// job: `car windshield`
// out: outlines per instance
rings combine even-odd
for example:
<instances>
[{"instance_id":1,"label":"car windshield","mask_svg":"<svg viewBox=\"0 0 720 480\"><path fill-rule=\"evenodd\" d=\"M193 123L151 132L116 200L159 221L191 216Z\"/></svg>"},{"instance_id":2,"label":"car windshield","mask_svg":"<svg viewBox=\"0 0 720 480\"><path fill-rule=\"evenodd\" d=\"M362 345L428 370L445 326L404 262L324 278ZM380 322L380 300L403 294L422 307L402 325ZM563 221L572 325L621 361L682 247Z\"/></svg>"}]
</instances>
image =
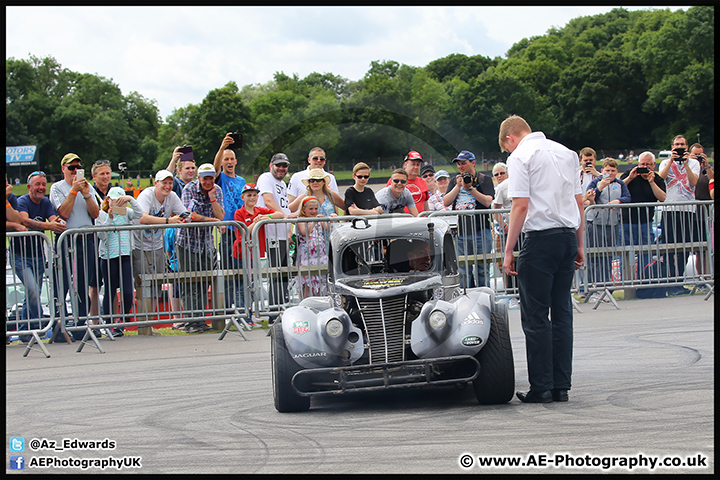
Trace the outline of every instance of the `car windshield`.
<instances>
[{"instance_id":1,"label":"car windshield","mask_svg":"<svg viewBox=\"0 0 720 480\"><path fill-rule=\"evenodd\" d=\"M383 273L402 273L419 272L431 270L433 266L433 257L432 250L427 241L418 239L392 239L372 240L350 244L345 249L342 255L342 272L349 276Z\"/></svg>"}]
</instances>

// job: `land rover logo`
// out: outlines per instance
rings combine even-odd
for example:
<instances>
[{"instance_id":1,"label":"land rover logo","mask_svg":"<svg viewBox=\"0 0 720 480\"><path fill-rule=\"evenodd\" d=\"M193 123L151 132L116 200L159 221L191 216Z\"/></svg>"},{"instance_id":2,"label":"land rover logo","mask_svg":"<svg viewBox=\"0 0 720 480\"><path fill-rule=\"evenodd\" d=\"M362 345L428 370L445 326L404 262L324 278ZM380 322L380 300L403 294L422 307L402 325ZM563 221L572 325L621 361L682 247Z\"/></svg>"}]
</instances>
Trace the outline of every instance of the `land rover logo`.
<instances>
[{"instance_id":1,"label":"land rover logo","mask_svg":"<svg viewBox=\"0 0 720 480\"><path fill-rule=\"evenodd\" d=\"M482 339L480 337L476 336L468 336L463 338L461 343L465 346L466 346L470 347L479 345L482 343Z\"/></svg>"},{"instance_id":2,"label":"land rover logo","mask_svg":"<svg viewBox=\"0 0 720 480\"><path fill-rule=\"evenodd\" d=\"M294 322L293 325L292 330L294 334L301 335L306 333L309 332L309 322L305 321L301 321L297 322Z\"/></svg>"}]
</instances>

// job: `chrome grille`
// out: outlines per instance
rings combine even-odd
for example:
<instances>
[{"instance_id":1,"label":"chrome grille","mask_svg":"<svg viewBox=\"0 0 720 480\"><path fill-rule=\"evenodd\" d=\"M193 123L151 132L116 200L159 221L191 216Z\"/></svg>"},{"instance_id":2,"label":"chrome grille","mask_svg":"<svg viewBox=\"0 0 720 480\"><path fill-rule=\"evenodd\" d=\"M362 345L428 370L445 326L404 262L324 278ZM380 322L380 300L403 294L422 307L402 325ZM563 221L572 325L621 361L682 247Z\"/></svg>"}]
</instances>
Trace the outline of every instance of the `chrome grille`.
<instances>
[{"instance_id":1,"label":"chrome grille","mask_svg":"<svg viewBox=\"0 0 720 480\"><path fill-rule=\"evenodd\" d=\"M407 308L407 295L403 295L395 297L376 299L357 299L360 310L368 337L369 347L369 360L371 364L392 362L405 360L405 330L404 326Z\"/></svg>"}]
</instances>

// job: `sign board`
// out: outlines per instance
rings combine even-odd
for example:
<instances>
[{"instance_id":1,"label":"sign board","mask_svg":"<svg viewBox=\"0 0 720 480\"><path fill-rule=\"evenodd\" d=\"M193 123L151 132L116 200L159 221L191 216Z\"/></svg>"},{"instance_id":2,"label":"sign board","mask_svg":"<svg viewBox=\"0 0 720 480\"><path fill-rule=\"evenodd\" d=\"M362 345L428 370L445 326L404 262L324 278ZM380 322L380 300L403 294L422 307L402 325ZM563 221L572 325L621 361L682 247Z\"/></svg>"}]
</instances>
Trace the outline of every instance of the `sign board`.
<instances>
[{"instance_id":1,"label":"sign board","mask_svg":"<svg viewBox=\"0 0 720 480\"><path fill-rule=\"evenodd\" d=\"M36 159L37 145L28 145L26 146L6 146L6 166L26 166L37 165L38 163Z\"/></svg>"}]
</instances>

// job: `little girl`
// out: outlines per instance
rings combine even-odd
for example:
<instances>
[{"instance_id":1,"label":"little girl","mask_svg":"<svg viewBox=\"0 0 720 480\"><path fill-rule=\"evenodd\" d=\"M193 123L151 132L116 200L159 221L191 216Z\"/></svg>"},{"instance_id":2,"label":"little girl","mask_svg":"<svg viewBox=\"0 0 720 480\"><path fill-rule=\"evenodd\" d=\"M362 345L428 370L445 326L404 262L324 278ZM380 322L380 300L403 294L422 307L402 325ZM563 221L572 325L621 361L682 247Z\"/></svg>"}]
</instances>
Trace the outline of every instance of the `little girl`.
<instances>
[{"instance_id":1,"label":"little girl","mask_svg":"<svg viewBox=\"0 0 720 480\"><path fill-rule=\"evenodd\" d=\"M298 222L296 226L297 230L297 237L298 264L301 274L299 279L302 286L302 292L303 298L327 294L326 275L321 275L318 269L313 269L319 273L310 275L310 265L327 265L328 259L327 237L324 232L329 228L326 222L314 221L312 222ZM303 198L299 218L322 218L319 214L319 201L314 197L310 196ZM305 275L301 275L304 270Z\"/></svg>"},{"instance_id":2,"label":"little girl","mask_svg":"<svg viewBox=\"0 0 720 480\"><path fill-rule=\"evenodd\" d=\"M102 304L104 316L110 317L110 323L114 323L111 316L118 311L116 302L110 300L115 298L116 289L120 287L122 299L122 312L127 315L133 307L134 297L131 256L132 248L130 230L98 232L99 243L100 269L105 290ZM128 225L130 220L142 218L143 213L137 201L120 187L113 187L109 191L102 204L100 212L95 222L96 226ZM112 336L123 336L122 329L114 328ZM113 306L112 312L110 306L112 302ZM125 207L129 202L130 208Z\"/></svg>"}]
</instances>

